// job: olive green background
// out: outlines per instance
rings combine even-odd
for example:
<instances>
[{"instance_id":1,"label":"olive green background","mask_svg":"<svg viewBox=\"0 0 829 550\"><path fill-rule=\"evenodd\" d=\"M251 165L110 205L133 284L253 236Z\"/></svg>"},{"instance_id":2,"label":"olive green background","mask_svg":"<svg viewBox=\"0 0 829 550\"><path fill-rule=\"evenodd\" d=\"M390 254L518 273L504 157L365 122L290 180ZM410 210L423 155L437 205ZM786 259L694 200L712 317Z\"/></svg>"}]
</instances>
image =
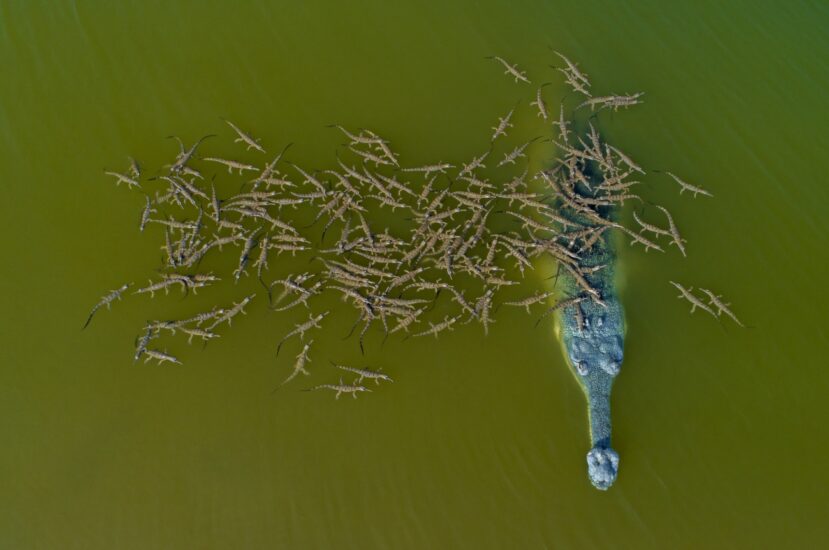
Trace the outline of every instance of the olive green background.
<instances>
[{"instance_id":1,"label":"olive green background","mask_svg":"<svg viewBox=\"0 0 829 550\"><path fill-rule=\"evenodd\" d=\"M6 1L0 7L0 232L5 257L0 277L0 548L123 549L172 548L813 548L829 536L827 413L827 275L829 7L822 1L425 2ZM143 321L240 299L254 284L208 289L197 297L131 298L99 313L88 330L79 331L90 307L107 291L127 281L145 282L157 268L159 233L140 235L136 228L144 196L114 186L101 169L123 169L130 154L151 170L173 157L176 144L163 138L175 132L189 142L210 131L230 137L218 117L230 117L275 150L292 140L291 159L310 167L329 167L341 137L323 127L333 122L371 127L389 138L408 162L461 161L485 150L494 120L535 89L510 82L486 56L497 54L518 62L545 91L554 108L565 93L550 46L577 60L602 92L646 91L644 106L600 118L608 137L648 168L669 169L715 193L715 199L681 197L665 177L652 172L642 193L669 206L688 242L689 257L621 248L622 295L629 325L625 362L614 392L614 446L621 454L619 480L607 494L593 490L586 478L587 425L584 398L564 362L549 322L533 329L534 318L502 309L488 338L470 324L437 341L369 338L366 364L384 367L396 380L355 401L296 389L337 378L327 360L361 362L355 340L342 341L352 319L340 314L317 339L310 378L271 393L288 372L297 342L276 360L273 344L305 314L269 315L261 301L205 351L176 344L184 366L132 365L132 342ZM677 300L669 279L722 292L750 329L717 322ZM517 112L519 130L539 125L526 102Z\"/></svg>"}]
</instances>

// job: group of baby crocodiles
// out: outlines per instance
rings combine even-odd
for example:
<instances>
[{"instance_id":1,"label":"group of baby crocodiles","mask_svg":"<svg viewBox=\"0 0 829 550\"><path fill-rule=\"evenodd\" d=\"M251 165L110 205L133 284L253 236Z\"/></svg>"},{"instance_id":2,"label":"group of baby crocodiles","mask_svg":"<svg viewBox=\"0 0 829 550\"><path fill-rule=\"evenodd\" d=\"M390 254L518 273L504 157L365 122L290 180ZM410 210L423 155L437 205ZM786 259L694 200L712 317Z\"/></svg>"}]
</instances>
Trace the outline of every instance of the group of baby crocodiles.
<instances>
[{"instance_id":1,"label":"group of baby crocodiles","mask_svg":"<svg viewBox=\"0 0 829 550\"><path fill-rule=\"evenodd\" d=\"M105 171L108 175L145 195L138 227L162 237L163 264L157 277L131 294L150 294L177 288L185 294L230 278L235 284L249 277L264 290L245 294L239 301L181 318L148 321L135 340L134 360L180 363L178 358L154 343L164 332L207 343L258 298L266 295L270 311L286 311L304 307L310 314L275 343L277 356L284 345L298 338L303 345L282 385L307 374L313 340L304 341L307 333L320 329L331 311L314 312L313 304L325 293L335 293L356 309L360 350L371 325L381 326L385 337L403 332L410 338L437 335L474 320L487 332L500 305L526 308L544 306L541 318L556 313L557 328L567 359L588 397L593 448L588 455L589 476L596 488L607 489L615 480L619 458L610 445L610 389L623 358L624 316L613 286L615 258L611 236L617 233L648 250L665 251L658 239L664 238L685 256L685 242L667 209L653 205L667 222L666 228L644 220L647 202L632 191L647 171L619 148L605 141L597 128L601 111L629 108L642 102L642 94L592 96L589 76L558 52L553 67L564 75L566 84L583 99L567 116L563 99L556 114L550 110L542 94L548 82L538 87L528 105L543 123L542 134L506 147L518 105L498 119L482 151L465 162L406 165L388 140L371 130L331 125L346 141L327 169L305 169L286 159L291 143L271 155L259 139L225 120L246 161L203 152L217 136L207 135L187 145L175 136L180 152L150 178L133 159L125 172ZM497 302L495 298L526 279L544 256L555 261L557 287ZM354 381L322 384L306 389L328 389L338 396L369 391L363 380L392 380L382 371L334 364L355 377ZM738 320L719 296L705 289L710 305L677 283L673 283L696 308ZM227 247L233 249L235 269L221 276L200 267ZM556 157L534 169L529 162L530 149L547 142L555 146ZM108 307L135 286L130 282L104 296L88 316L87 326L101 306ZM493 57L521 87L532 84L527 73L500 57ZM642 207L632 215L638 227L624 226L617 210L628 200ZM665 171L683 192L711 197L709 192ZM287 269L299 262L286 258L276 266L275 255L307 255L307 272ZM428 315L441 295L452 313L430 320ZM589 118L578 124L576 115L590 112Z\"/></svg>"}]
</instances>

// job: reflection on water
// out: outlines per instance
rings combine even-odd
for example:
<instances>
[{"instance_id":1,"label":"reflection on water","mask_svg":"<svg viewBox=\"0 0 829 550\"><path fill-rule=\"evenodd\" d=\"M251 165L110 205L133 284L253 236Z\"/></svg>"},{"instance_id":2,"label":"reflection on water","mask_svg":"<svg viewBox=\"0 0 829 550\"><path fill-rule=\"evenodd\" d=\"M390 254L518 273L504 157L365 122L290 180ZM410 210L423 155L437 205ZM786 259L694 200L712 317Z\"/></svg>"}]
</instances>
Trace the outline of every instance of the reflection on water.
<instances>
[{"instance_id":1,"label":"reflection on water","mask_svg":"<svg viewBox=\"0 0 829 550\"><path fill-rule=\"evenodd\" d=\"M818 289L825 245L827 192L820 182L827 140L820 94L827 84L827 10L820 4L623 4L411 5L306 3L272 9L255 3L235 6L144 3L54 5L6 4L1 8L0 56L6 77L0 81L0 164L6 192L2 234L10 266L0 278L4 307L0 425L8 447L0 461L3 515L0 538L7 547L402 547L607 546L698 547L720 539L741 547L805 545L825 537L821 420L828 376L810 350L827 346L818 315L828 304ZM183 301L172 295L93 319L95 333L80 333L88 308L100 295L160 261L156 243L136 232L144 199L109 184L100 171L123 163L125 153L142 151L146 167L166 163L172 132L194 140L209 123L226 117L276 145L294 141L294 161L321 169L341 140L323 127L334 122L381 131L416 163L469 158L485 147L494 121L512 107L515 82L494 78L490 55L501 55L528 70L551 63L546 44L573 56L602 89L647 90L646 103L635 113L614 113L608 136L648 169L668 169L715 194L710 202L680 200L675 189L647 182L649 196L672 211L688 243L688 259L620 247L627 332L625 368L614 393L614 445L624 458L623 474L611 492L598 495L583 477L585 403L555 344L550 324L538 326L518 310L503 310L487 338L470 325L427 345L368 335L365 360L353 341L342 341L354 320L342 318L319 336L319 372L330 361L387 366L396 383L357 401L276 388L283 378L270 347L297 322L254 304L222 341L182 351L183 367L133 365L130 349L135 328L175 307L193 313L256 288L256 281L242 282L233 294L208 289ZM690 315L666 281L680 279L725 294L748 330ZM516 111L516 127L529 127L539 119L526 107ZM548 85L550 105L556 105L566 90Z\"/></svg>"}]
</instances>

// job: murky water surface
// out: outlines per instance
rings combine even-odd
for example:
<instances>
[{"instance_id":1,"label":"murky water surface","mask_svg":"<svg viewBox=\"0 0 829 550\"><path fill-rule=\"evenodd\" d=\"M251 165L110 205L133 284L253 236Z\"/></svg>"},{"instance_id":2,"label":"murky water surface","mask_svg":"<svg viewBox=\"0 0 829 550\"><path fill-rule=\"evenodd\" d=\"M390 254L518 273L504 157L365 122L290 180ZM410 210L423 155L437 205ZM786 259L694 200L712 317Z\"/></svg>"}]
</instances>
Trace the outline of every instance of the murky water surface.
<instances>
[{"instance_id":1,"label":"murky water surface","mask_svg":"<svg viewBox=\"0 0 829 550\"><path fill-rule=\"evenodd\" d=\"M828 172L829 9L825 2L608 2L388 2L351 2L78 2L2 2L0 8L0 177L3 193L0 233L6 258L0 279L0 437L0 545L4 548L757 548L814 547L828 536L826 395L828 388L826 311ZM355 401L286 388L271 394L289 366L274 357L273 343L303 315L271 315L260 302L218 342L181 351L185 365L173 368L131 364L132 340L144 320L238 298L253 287L226 286L186 299L131 300L98 315L88 331L79 331L89 307L110 287L151 277L158 261L157 238L142 238L136 228L143 197L112 185L101 168L120 168L129 153L156 167L173 154L172 132L189 139L224 129L218 117L228 117L251 129L274 149L293 140L292 160L315 167L329 167L341 138L323 127L332 122L373 127L390 138L409 162L464 160L486 148L491 125L528 90L510 82L485 56L499 54L523 64L538 83L550 80L549 99L555 105L566 92L551 68L550 45L581 62L599 90L647 92L645 106L602 119L605 132L646 166L672 170L713 190L716 199L685 199L656 174L648 176L648 196L669 206L689 241L689 258L621 249L622 293L629 325L626 360L614 392L614 445L623 457L617 486L600 494L586 480L587 427L584 400L548 324L534 330L532 317L503 309L488 338L471 324L437 341L369 338L367 361L391 372L397 381ZM678 301L668 279L719 290L751 328L716 323ZM328 360L359 361L356 342L341 340L352 320L343 314L319 339L312 380L331 381ZM526 105L518 118L526 129L537 123Z\"/></svg>"}]
</instances>

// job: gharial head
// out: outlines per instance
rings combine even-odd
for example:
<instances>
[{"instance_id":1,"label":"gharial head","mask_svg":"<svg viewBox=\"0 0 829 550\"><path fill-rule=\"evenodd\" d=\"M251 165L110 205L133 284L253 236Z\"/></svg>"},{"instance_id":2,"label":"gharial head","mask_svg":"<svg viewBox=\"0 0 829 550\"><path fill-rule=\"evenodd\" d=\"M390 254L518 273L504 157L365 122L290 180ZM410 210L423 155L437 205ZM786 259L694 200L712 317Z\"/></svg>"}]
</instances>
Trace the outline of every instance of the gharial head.
<instances>
[{"instance_id":1,"label":"gharial head","mask_svg":"<svg viewBox=\"0 0 829 550\"><path fill-rule=\"evenodd\" d=\"M570 335L564 342L567 355L570 362L581 376L586 376L591 368L597 368L614 377L619 373L623 358L623 342L620 336L612 334L585 333L581 335Z\"/></svg>"},{"instance_id":2,"label":"gharial head","mask_svg":"<svg viewBox=\"0 0 829 550\"><path fill-rule=\"evenodd\" d=\"M612 486L616 479L618 473L619 457L618 453L611 448L607 447L593 447L587 454L588 475L593 486L600 490L607 490Z\"/></svg>"}]
</instances>

